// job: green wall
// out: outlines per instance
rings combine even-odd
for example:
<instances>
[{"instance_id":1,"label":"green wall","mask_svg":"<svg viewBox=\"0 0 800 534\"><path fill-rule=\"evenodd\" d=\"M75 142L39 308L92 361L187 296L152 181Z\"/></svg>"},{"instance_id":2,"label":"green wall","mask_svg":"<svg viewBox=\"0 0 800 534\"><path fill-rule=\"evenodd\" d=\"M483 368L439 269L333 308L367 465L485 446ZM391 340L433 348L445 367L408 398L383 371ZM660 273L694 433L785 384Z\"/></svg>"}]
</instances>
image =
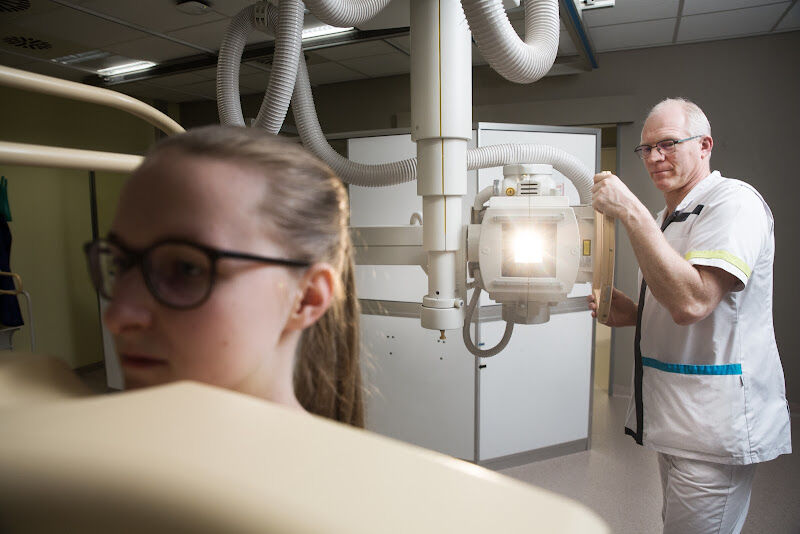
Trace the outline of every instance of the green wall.
<instances>
[{"instance_id":1,"label":"green wall","mask_svg":"<svg viewBox=\"0 0 800 534\"><path fill-rule=\"evenodd\" d=\"M9 225L13 238L10 267L22 277L24 287L32 296L37 352L58 356L74 368L102 360L102 343L96 294L90 285L81 246L92 238L89 171L15 166L0 164L0 173L7 178L12 221ZM142 120L118 111L87 103L77 102L0 87L0 100L3 104L1 140L5 141L135 154L142 154L155 140L155 129ZM122 174L97 172L96 181L99 232L102 236L108 231L122 185L128 176ZM13 338L15 350L29 350L29 328L24 326ZM20 298L23 316L27 320L24 298Z\"/></svg>"}]
</instances>

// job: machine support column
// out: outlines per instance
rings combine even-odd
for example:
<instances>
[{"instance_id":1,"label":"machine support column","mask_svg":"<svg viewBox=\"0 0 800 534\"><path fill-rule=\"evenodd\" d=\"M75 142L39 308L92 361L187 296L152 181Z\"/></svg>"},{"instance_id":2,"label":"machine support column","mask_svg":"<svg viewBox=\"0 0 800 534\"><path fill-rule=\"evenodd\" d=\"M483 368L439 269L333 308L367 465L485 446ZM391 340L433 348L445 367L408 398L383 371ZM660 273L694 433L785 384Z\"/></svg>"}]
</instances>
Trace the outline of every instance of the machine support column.
<instances>
[{"instance_id":1,"label":"machine support column","mask_svg":"<svg viewBox=\"0 0 800 534\"><path fill-rule=\"evenodd\" d=\"M456 276L464 276L457 264L457 254L463 241L462 198L467 192L466 150L471 136L471 44L469 28L459 0L411 0L411 81L412 139L417 143L418 171L417 178L418 194L423 197L423 245L428 257L428 294L422 299L421 320L423 328L441 330L462 328L464 317L461 298L456 291Z\"/></svg>"}]
</instances>

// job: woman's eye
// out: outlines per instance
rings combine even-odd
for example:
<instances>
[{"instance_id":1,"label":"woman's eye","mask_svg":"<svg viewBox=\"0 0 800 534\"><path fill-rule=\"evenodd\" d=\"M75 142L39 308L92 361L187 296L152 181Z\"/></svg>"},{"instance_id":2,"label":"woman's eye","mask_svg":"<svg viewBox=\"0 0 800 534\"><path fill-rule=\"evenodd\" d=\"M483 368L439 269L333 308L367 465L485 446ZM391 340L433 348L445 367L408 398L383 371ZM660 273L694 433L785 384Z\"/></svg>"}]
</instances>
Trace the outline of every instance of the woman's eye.
<instances>
[{"instance_id":1,"label":"woman's eye","mask_svg":"<svg viewBox=\"0 0 800 534\"><path fill-rule=\"evenodd\" d=\"M205 274L205 269L200 265L196 263L189 261L177 261L173 268L173 272L177 275L188 277L192 277L201 276Z\"/></svg>"}]
</instances>

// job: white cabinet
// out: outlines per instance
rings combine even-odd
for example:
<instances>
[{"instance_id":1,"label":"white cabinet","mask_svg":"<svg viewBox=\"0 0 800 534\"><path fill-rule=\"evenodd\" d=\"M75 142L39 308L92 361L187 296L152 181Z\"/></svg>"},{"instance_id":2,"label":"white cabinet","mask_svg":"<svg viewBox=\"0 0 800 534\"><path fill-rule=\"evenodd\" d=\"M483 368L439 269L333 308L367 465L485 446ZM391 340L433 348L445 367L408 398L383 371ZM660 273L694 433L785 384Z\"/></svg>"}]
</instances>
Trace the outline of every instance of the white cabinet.
<instances>
[{"instance_id":1,"label":"white cabinet","mask_svg":"<svg viewBox=\"0 0 800 534\"><path fill-rule=\"evenodd\" d=\"M356 274L358 291L364 310L361 320L362 358L367 389L367 429L472 461L500 467L589 448L593 353L593 321L584 304L589 285L579 283L571 294L572 299L557 308L549 322L541 325L516 325L510 344L499 355L479 361L465 349L460 330L446 331L447 340L439 340L439 333L421 328L417 308L427 290L426 276L419 266L384 266L358 265ZM528 143L554 145L579 158L589 169L598 169L600 149L599 129L476 123L470 147L510 143ZM386 188L350 187L351 226L390 226L407 225L413 212L421 212L422 202L416 193L415 181ZM364 163L380 163L415 157L415 146L407 131L394 130L348 136L348 155L352 160ZM505 323L500 320L499 307L484 295L480 305L476 341L492 346L500 339ZM468 172L469 187L462 211L466 225L476 191L503 177L501 168ZM579 203L576 189L556 170L553 177L562 184L573 205Z\"/></svg>"}]
</instances>

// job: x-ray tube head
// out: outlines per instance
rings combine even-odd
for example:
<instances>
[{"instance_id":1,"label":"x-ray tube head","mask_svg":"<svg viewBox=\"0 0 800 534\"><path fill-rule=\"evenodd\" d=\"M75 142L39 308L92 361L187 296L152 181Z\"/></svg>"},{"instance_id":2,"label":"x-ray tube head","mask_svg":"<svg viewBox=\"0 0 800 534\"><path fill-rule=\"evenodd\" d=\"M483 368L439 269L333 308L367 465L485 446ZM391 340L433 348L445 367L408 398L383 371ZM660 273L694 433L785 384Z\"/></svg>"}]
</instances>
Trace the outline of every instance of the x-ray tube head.
<instances>
[{"instance_id":1,"label":"x-ray tube head","mask_svg":"<svg viewBox=\"0 0 800 534\"><path fill-rule=\"evenodd\" d=\"M480 224L472 224L468 229L468 261L480 287L489 293L490 298L503 305L503 319L514 323L531 324L547 322L550 307L566 299L579 277L579 271L588 269L582 247L582 229L574 208L570 206L568 197L560 193L547 171L552 172L552 167L541 165L515 165L504 168L505 195L489 197L480 211Z\"/></svg>"},{"instance_id":2,"label":"x-ray tube head","mask_svg":"<svg viewBox=\"0 0 800 534\"><path fill-rule=\"evenodd\" d=\"M529 228L523 228L517 230L512 238L514 254L514 261L517 263L527 264L534 263L542 263L543 259L543 251L544 247L541 235Z\"/></svg>"}]
</instances>

